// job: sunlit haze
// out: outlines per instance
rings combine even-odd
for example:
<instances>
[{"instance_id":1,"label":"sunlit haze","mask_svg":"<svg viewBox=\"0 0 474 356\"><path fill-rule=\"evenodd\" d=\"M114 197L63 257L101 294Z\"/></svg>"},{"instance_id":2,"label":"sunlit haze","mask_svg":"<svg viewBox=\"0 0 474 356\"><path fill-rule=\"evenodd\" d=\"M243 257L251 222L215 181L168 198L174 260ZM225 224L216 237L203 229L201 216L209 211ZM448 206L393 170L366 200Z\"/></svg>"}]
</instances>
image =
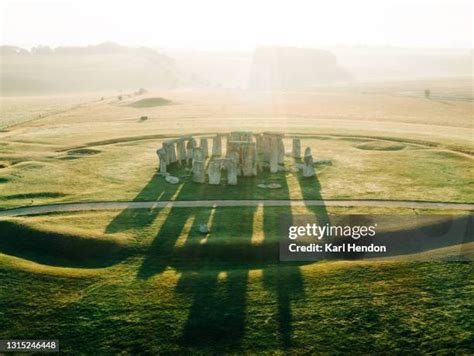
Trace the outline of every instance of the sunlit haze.
<instances>
[{"instance_id":1,"label":"sunlit haze","mask_svg":"<svg viewBox=\"0 0 474 356\"><path fill-rule=\"evenodd\" d=\"M106 41L113 41L124 45L205 49L217 50L226 49L246 50L262 44L310 47L349 45L424 47L453 47L472 48L473 30L473 2L469 0L338 0L317 1L311 0L254 1L250 0L228 1L211 0L191 1L178 0L170 1L95 1L91 0L73 1L19 1L3 0L0 4L1 22L1 44L29 47L41 44L50 46L95 44Z\"/></svg>"}]
</instances>

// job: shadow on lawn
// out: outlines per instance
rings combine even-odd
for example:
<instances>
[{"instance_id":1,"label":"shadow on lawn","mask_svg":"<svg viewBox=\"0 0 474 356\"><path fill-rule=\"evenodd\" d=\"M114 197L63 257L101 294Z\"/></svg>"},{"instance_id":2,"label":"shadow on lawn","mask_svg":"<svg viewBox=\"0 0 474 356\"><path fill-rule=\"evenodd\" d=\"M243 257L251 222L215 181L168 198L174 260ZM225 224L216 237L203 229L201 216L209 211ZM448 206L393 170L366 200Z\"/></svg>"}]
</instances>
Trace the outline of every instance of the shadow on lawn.
<instances>
[{"instance_id":1,"label":"shadow on lawn","mask_svg":"<svg viewBox=\"0 0 474 356\"><path fill-rule=\"evenodd\" d=\"M148 209L125 209L112 220L108 225L105 230L106 233L114 233L124 231L135 228L142 228L151 224L155 219L161 209L159 208L152 208ZM133 201L149 201L170 200L185 183L174 185L166 185L160 184L163 179L163 177L154 174L146 185L134 199Z\"/></svg>"},{"instance_id":2,"label":"shadow on lawn","mask_svg":"<svg viewBox=\"0 0 474 356\"><path fill-rule=\"evenodd\" d=\"M190 303L188 318L184 324L180 342L183 346L204 348L208 347L214 350L237 350L244 335L247 306L249 271L255 269L262 269L262 282L266 291L265 298L271 298L270 304L276 303L276 312L265 317L270 317L278 329L279 339L274 341L273 332L269 326L261 332L268 335L266 343L276 342L275 347L286 349L292 347L292 324L291 305L293 301L303 297L304 293L303 281L298 265L279 262L280 215L291 215L291 207L248 207L242 208L225 207L221 208L171 208L149 248L137 273L137 279L147 279L164 271L169 267L176 269L181 275L175 291ZM161 209L149 210L141 211L126 210L119 214L106 229L110 232L124 230L135 226L140 223L150 225ZM189 191L200 189L199 185L190 182L184 184L179 191L175 190L176 200L180 200L189 195ZM157 181L153 178L135 199L140 201L143 196L159 196L161 191L153 191ZM290 198L286 180L282 180L282 189L268 192L267 199L286 197ZM264 215L259 224L263 234L258 244L253 240L256 210ZM320 189L317 179L304 181L305 191L310 192L313 198L316 191ZM211 233L204 235L199 232L199 224L208 224ZM324 207L317 210L327 217ZM238 189L238 187L223 187L229 189Z\"/></svg>"}]
</instances>

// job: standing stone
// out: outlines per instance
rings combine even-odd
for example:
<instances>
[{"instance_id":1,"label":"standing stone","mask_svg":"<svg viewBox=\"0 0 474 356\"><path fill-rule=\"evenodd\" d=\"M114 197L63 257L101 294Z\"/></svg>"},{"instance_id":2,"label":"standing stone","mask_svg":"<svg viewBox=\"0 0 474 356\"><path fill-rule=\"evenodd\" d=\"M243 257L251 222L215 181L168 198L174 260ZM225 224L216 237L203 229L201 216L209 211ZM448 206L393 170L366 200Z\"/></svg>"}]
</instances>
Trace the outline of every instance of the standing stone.
<instances>
[{"instance_id":1,"label":"standing stone","mask_svg":"<svg viewBox=\"0 0 474 356\"><path fill-rule=\"evenodd\" d=\"M212 155L214 157L220 157L222 154L222 136L218 134L219 135L214 136L213 140Z\"/></svg>"},{"instance_id":2,"label":"standing stone","mask_svg":"<svg viewBox=\"0 0 474 356\"><path fill-rule=\"evenodd\" d=\"M256 141L257 151L263 153L263 138L261 134L257 134L256 136L255 134Z\"/></svg>"},{"instance_id":3,"label":"standing stone","mask_svg":"<svg viewBox=\"0 0 474 356\"><path fill-rule=\"evenodd\" d=\"M274 136L273 136L271 137L270 138L270 172L273 173L277 173L278 171L278 156L279 158L278 151L278 138Z\"/></svg>"},{"instance_id":4,"label":"standing stone","mask_svg":"<svg viewBox=\"0 0 474 356\"><path fill-rule=\"evenodd\" d=\"M238 167L238 156L236 152L232 153L230 153L227 157L225 163L226 163L227 177L227 184L230 185L237 185Z\"/></svg>"},{"instance_id":5,"label":"standing stone","mask_svg":"<svg viewBox=\"0 0 474 356\"><path fill-rule=\"evenodd\" d=\"M227 143L227 147L226 156L231 155L235 155L236 159L237 167L237 175L240 176L242 175L242 146L242 142L240 141L235 141L228 139ZM235 137L235 132L234 135Z\"/></svg>"},{"instance_id":6,"label":"standing stone","mask_svg":"<svg viewBox=\"0 0 474 356\"><path fill-rule=\"evenodd\" d=\"M263 171L264 155L264 148L263 139L262 135L258 134L257 136L256 134L256 148L255 152L256 156L255 160L256 164L257 171L259 172Z\"/></svg>"},{"instance_id":7,"label":"standing stone","mask_svg":"<svg viewBox=\"0 0 474 356\"><path fill-rule=\"evenodd\" d=\"M266 162L270 162L271 152L271 136L267 135L269 134L264 134L262 138L263 142L263 151L264 161Z\"/></svg>"},{"instance_id":8,"label":"standing stone","mask_svg":"<svg viewBox=\"0 0 474 356\"><path fill-rule=\"evenodd\" d=\"M180 138L177 142L177 157L180 164L184 161L186 161L186 145L185 138Z\"/></svg>"},{"instance_id":9,"label":"standing stone","mask_svg":"<svg viewBox=\"0 0 474 356\"><path fill-rule=\"evenodd\" d=\"M177 162L177 158L176 151L175 143L174 139L171 143L170 141L171 160L171 163L173 163Z\"/></svg>"},{"instance_id":10,"label":"standing stone","mask_svg":"<svg viewBox=\"0 0 474 356\"><path fill-rule=\"evenodd\" d=\"M227 134L226 139L226 154L227 154L232 151L232 146L231 148L233 142L239 141L240 136L237 136L235 132L230 132L232 133Z\"/></svg>"},{"instance_id":11,"label":"standing stone","mask_svg":"<svg viewBox=\"0 0 474 356\"><path fill-rule=\"evenodd\" d=\"M213 185L217 185L220 184L221 172L221 160L219 159L214 159L209 162L208 172L209 180L209 184Z\"/></svg>"},{"instance_id":12,"label":"standing stone","mask_svg":"<svg viewBox=\"0 0 474 356\"><path fill-rule=\"evenodd\" d=\"M238 154L240 160L241 150L241 141L229 140L228 139L227 144L226 154L229 154L235 152Z\"/></svg>"},{"instance_id":13,"label":"standing stone","mask_svg":"<svg viewBox=\"0 0 474 356\"><path fill-rule=\"evenodd\" d=\"M175 144L175 140L168 140L164 142L163 143L163 149L164 147L166 151L168 156L168 164L175 163L177 160L176 155Z\"/></svg>"},{"instance_id":14,"label":"standing stone","mask_svg":"<svg viewBox=\"0 0 474 356\"><path fill-rule=\"evenodd\" d=\"M252 132L244 131L246 132L240 132L240 139L241 141L252 142L253 135Z\"/></svg>"},{"instance_id":15,"label":"standing stone","mask_svg":"<svg viewBox=\"0 0 474 356\"><path fill-rule=\"evenodd\" d=\"M186 163L189 164L190 162L190 160L192 164L192 162L194 150L196 147L196 143L195 139L191 137L188 141L186 147Z\"/></svg>"},{"instance_id":16,"label":"standing stone","mask_svg":"<svg viewBox=\"0 0 474 356\"><path fill-rule=\"evenodd\" d=\"M203 150L204 158L208 158L209 156L208 142L207 138L201 138L200 141L200 148Z\"/></svg>"},{"instance_id":17,"label":"standing stone","mask_svg":"<svg viewBox=\"0 0 474 356\"><path fill-rule=\"evenodd\" d=\"M313 163L313 159L310 146L305 149L305 150L303 173L304 178L305 177L311 177L315 175L314 167Z\"/></svg>"},{"instance_id":18,"label":"standing stone","mask_svg":"<svg viewBox=\"0 0 474 356\"><path fill-rule=\"evenodd\" d=\"M165 151L167 164L169 164L171 159L170 152L169 143L165 141L162 144L162 149Z\"/></svg>"},{"instance_id":19,"label":"standing stone","mask_svg":"<svg viewBox=\"0 0 474 356\"><path fill-rule=\"evenodd\" d=\"M257 176L258 170L258 157L257 146L255 142L252 142L252 156L253 154L252 163L252 174L253 176Z\"/></svg>"},{"instance_id":20,"label":"standing stone","mask_svg":"<svg viewBox=\"0 0 474 356\"><path fill-rule=\"evenodd\" d=\"M167 153L165 149L163 148L161 148L156 151L156 152L159 158L159 164L160 172L161 174L165 174L167 171L167 163L168 165L167 158Z\"/></svg>"},{"instance_id":21,"label":"standing stone","mask_svg":"<svg viewBox=\"0 0 474 356\"><path fill-rule=\"evenodd\" d=\"M252 176L256 175L256 143L252 142L241 142L242 152L242 176Z\"/></svg>"},{"instance_id":22,"label":"standing stone","mask_svg":"<svg viewBox=\"0 0 474 356\"><path fill-rule=\"evenodd\" d=\"M280 164L284 164L285 149L284 147L283 138L282 136L278 136L278 163Z\"/></svg>"},{"instance_id":23,"label":"standing stone","mask_svg":"<svg viewBox=\"0 0 474 356\"><path fill-rule=\"evenodd\" d=\"M297 159L301 159L301 142L300 138L293 138L292 153L293 158Z\"/></svg>"},{"instance_id":24,"label":"standing stone","mask_svg":"<svg viewBox=\"0 0 474 356\"><path fill-rule=\"evenodd\" d=\"M193 181L197 183L205 183L205 162L204 153L202 149L203 148L195 148L193 152L193 169L192 167L193 175Z\"/></svg>"}]
</instances>

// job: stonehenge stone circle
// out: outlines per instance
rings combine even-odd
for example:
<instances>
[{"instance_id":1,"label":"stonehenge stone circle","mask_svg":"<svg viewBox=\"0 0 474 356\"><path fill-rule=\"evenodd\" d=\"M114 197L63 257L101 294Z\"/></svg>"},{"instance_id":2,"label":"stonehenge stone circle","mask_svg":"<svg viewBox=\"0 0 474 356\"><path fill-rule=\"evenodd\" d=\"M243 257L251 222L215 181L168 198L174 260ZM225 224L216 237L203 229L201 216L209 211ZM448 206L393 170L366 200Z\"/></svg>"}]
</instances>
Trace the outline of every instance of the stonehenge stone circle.
<instances>
[{"instance_id":1,"label":"stonehenge stone circle","mask_svg":"<svg viewBox=\"0 0 474 356\"><path fill-rule=\"evenodd\" d=\"M314 162L310 146L305 149L303 163L296 163L291 166L285 165L285 148L282 133L274 132L253 133L248 131L234 131L226 135L222 134L217 134L212 137L212 155L209 155L209 137L199 137L199 148L196 139L192 136L184 136L163 141L162 146L156 152L159 159L159 174L165 176L168 182L176 184L179 178L170 176L167 170L170 165L176 162L182 165L184 160L191 168L192 181L196 183L206 183L206 174L208 177L208 184L215 185L221 184L222 169L225 170L227 185L237 185L239 176L248 177L254 177L266 169L272 173L285 172L297 173L301 170L304 177L311 177L315 175ZM301 159L301 139L293 136L291 156L296 160ZM224 137L225 141L225 158L223 158L222 143ZM264 184L259 185L262 189ZM274 186L266 188L275 188ZM206 170L207 161L208 165Z\"/></svg>"}]
</instances>

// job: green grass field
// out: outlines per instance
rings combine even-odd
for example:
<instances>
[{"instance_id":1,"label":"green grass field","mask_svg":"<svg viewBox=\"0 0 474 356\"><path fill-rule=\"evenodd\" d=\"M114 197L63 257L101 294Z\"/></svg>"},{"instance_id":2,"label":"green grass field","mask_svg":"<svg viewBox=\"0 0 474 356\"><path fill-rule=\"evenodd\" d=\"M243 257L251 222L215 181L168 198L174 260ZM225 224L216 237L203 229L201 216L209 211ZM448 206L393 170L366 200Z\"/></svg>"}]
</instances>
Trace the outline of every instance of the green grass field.
<instances>
[{"instance_id":1,"label":"green grass field","mask_svg":"<svg viewBox=\"0 0 474 356\"><path fill-rule=\"evenodd\" d=\"M0 338L58 338L62 352L85 354L135 353L261 354L347 353L368 354L419 353L470 354L474 353L473 324L473 243L444 247L415 254L382 259L288 263L279 262L278 243L281 215L308 214L322 219L339 214L424 215L455 214L446 210L351 207L262 207L162 208L67 212L0 219ZM469 96L465 80L437 81L435 100L405 93L421 85L415 82L395 85L326 89L311 93L257 94L235 91L165 91L119 100L114 94L83 101L76 98L81 105L30 98L1 98L9 106L2 106L0 141L0 209L39 204L97 201L123 201L269 199L350 199L409 200L474 203L472 120L472 101L457 98ZM310 145L315 160L327 160L331 163L316 164L316 178L305 179L295 172L264 173L255 178L239 178L238 187L193 184L185 167L173 166L169 170L182 180L173 186L155 174L159 163L155 152L164 139L183 134L207 135L234 130L284 131L286 151L291 151L291 135L301 136L303 149ZM280 182L281 189L269 190L256 188L262 182ZM199 234L198 227L204 222L211 228L208 235ZM286 156L285 167L293 166L293 159ZM456 215L470 215L473 211L455 211Z\"/></svg>"}]
</instances>

